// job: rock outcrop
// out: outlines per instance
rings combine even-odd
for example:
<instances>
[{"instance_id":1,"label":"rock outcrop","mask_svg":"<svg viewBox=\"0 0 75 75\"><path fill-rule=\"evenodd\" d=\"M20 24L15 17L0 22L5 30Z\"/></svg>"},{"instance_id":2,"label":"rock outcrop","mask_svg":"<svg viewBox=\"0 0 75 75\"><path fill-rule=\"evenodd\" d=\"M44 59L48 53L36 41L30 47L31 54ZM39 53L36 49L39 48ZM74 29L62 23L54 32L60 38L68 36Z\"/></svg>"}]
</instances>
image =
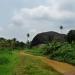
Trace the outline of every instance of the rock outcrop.
<instances>
[{"instance_id":1,"label":"rock outcrop","mask_svg":"<svg viewBox=\"0 0 75 75\"><path fill-rule=\"evenodd\" d=\"M66 41L66 35L65 34L61 34L56 32L51 31L49 32L45 32L37 34L33 39L31 43L31 46L33 46L41 44L45 44L53 41L57 41L62 42Z\"/></svg>"}]
</instances>

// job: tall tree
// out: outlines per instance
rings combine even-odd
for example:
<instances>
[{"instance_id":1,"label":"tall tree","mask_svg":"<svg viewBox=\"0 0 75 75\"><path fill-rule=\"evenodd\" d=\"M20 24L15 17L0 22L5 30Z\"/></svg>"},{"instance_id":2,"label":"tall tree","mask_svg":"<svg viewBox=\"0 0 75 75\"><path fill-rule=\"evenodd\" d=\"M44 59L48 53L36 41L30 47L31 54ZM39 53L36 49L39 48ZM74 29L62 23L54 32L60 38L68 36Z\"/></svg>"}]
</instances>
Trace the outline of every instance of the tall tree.
<instances>
[{"instance_id":1,"label":"tall tree","mask_svg":"<svg viewBox=\"0 0 75 75\"><path fill-rule=\"evenodd\" d=\"M75 30L70 30L67 35L67 39L69 43L75 42Z\"/></svg>"},{"instance_id":2,"label":"tall tree","mask_svg":"<svg viewBox=\"0 0 75 75\"><path fill-rule=\"evenodd\" d=\"M29 47L29 43L30 45L29 40L30 34L28 32L27 34L27 47Z\"/></svg>"},{"instance_id":3,"label":"tall tree","mask_svg":"<svg viewBox=\"0 0 75 75\"><path fill-rule=\"evenodd\" d=\"M60 29L60 30L62 34L63 27L61 24Z\"/></svg>"},{"instance_id":4,"label":"tall tree","mask_svg":"<svg viewBox=\"0 0 75 75\"><path fill-rule=\"evenodd\" d=\"M27 35L27 41L29 41L30 34L28 32Z\"/></svg>"}]
</instances>

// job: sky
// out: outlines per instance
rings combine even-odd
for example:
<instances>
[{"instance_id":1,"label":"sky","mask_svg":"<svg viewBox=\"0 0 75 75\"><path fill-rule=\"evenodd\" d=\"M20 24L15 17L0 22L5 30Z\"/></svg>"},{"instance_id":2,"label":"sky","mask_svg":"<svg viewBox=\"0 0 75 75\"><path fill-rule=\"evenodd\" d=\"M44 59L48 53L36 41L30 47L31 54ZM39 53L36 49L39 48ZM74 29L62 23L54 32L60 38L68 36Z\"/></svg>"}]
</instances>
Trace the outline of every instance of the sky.
<instances>
[{"instance_id":1,"label":"sky","mask_svg":"<svg viewBox=\"0 0 75 75\"><path fill-rule=\"evenodd\" d=\"M26 34L29 33L30 33L30 39L31 41L33 37L37 34L43 32L51 31L55 31L60 33L60 31L59 27L62 25L64 27L62 31L62 33L67 34L69 30L74 29L75 29L75 0L0 0L0 37L3 37L11 39L12 38L16 38L21 41L24 41L24 43L27 39Z\"/></svg>"}]
</instances>

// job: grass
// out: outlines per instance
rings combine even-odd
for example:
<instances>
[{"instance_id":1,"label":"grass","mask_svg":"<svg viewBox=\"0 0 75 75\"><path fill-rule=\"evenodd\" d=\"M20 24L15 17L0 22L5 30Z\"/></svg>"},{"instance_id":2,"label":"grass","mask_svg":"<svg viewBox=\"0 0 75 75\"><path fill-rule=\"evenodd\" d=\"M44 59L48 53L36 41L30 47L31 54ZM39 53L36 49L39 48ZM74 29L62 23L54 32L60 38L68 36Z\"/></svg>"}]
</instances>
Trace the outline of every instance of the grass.
<instances>
[{"instance_id":1,"label":"grass","mask_svg":"<svg viewBox=\"0 0 75 75\"><path fill-rule=\"evenodd\" d=\"M43 50L44 52L43 48L35 47L31 49L26 48L25 51L27 53L32 54L38 56L43 56Z\"/></svg>"},{"instance_id":2,"label":"grass","mask_svg":"<svg viewBox=\"0 0 75 75\"><path fill-rule=\"evenodd\" d=\"M0 75L13 75L13 70L15 67L18 61L17 57L17 53L13 52L5 51L0 51Z\"/></svg>"}]
</instances>

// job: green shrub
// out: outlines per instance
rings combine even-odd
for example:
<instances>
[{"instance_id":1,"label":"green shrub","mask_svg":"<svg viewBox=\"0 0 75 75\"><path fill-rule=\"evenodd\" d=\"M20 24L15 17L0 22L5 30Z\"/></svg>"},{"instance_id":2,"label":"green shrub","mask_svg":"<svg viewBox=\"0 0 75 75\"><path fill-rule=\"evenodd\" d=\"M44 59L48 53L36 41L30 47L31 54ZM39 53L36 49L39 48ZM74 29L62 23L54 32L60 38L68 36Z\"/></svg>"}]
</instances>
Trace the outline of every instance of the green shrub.
<instances>
[{"instance_id":1,"label":"green shrub","mask_svg":"<svg viewBox=\"0 0 75 75\"><path fill-rule=\"evenodd\" d=\"M70 44L66 42L62 43L61 43L55 42L57 43L50 43L50 44L45 46L44 49L44 54L50 58L51 59L52 59L65 62L75 65L75 43Z\"/></svg>"},{"instance_id":2,"label":"green shrub","mask_svg":"<svg viewBox=\"0 0 75 75\"><path fill-rule=\"evenodd\" d=\"M48 55L53 54L63 45L59 42L53 42L51 43L50 43L44 46L46 47L42 48L44 49L44 55Z\"/></svg>"}]
</instances>

